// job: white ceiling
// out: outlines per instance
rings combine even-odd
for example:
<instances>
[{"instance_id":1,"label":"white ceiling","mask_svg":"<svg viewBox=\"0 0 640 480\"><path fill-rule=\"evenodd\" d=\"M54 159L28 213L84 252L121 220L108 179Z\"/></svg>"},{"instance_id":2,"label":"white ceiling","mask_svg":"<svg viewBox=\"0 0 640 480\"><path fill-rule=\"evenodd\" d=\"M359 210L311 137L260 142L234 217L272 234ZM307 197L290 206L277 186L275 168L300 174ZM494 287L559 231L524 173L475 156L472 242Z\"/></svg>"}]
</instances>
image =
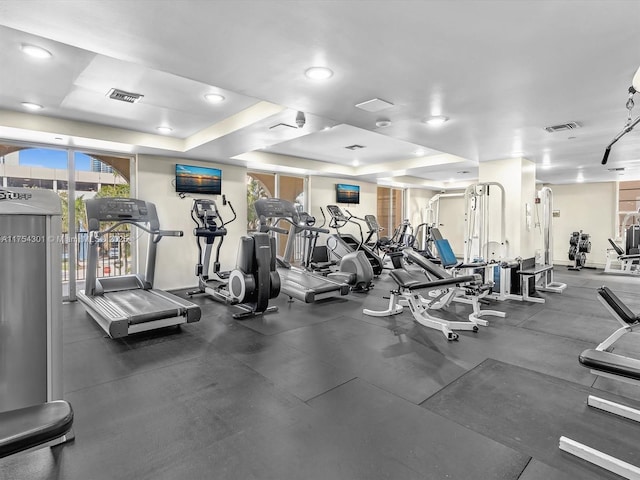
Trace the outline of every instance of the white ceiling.
<instances>
[{"instance_id":1,"label":"white ceiling","mask_svg":"<svg viewBox=\"0 0 640 480\"><path fill-rule=\"evenodd\" d=\"M521 156L536 163L538 180L550 183L575 182L579 170L586 182L640 179L640 130L629 134L614 146L607 167L599 165L605 147L623 127L627 117L627 90L640 61L638 0L460 0L330 1L244 0L240 1L2 0L0 6L0 137L53 142L53 136L68 135L103 141L109 149L244 164L257 167L337 175L423 187L448 188L476 178L479 162ZM144 94L142 101L132 105L109 100L105 95L111 87ZM41 62L25 57L18 47L24 42L44 46L55 56ZM307 80L303 72L312 65L327 65L336 73L325 82ZM375 97L394 105L375 114L354 106ZM544 126L576 121L583 127L572 132L546 133ZM451 118L442 128L429 127L421 121L437 113ZM34 115L21 113L23 100L42 104L45 108ZM222 93L227 101L216 105L204 102L203 95L212 92ZM294 126L298 110L306 113L304 128L274 127L278 122ZM157 135L160 124L173 128L169 138ZM378 119L392 120L389 127L375 127ZM343 147L355 144L367 147L353 152ZM626 167L623 176L607 168Z\"/></svg>"}]
</instances>

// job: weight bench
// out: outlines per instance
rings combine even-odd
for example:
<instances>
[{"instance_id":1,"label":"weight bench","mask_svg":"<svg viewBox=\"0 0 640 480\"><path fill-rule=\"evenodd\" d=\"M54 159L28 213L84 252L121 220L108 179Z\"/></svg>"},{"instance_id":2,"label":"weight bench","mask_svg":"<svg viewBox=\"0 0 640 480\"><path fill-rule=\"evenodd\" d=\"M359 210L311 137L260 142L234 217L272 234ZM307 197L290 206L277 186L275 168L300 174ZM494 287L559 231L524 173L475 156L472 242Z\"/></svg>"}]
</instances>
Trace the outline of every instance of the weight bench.
<instances>
[{"instance_id":1,"label":"weight bench","mask_svg":"<svg viewBox=\"0 0 640 480\"><path fill-rule=\"evenodd\" d=\"M487 316L495 316L505 318L506 313L495 310L480 310L480 300L488 295L492 290L494 283L492 280L487 281L486 278L492 278L494 269L498 264L490 264L486 262L478 262L466 263L458 261L448 240L443 238L440 234L439 230L432 228L439 237L435 241L435 245L443 268L448 269L455 276L459 274L461 270L467 270L471 269L476 270L481 268L485 270L485 278L483 283L479 285L470 284L463 288L459 289L453 300L460 303L467 304L472 306L472 312L469 316L469 320L483 326L487 326L488 322L480 317Z\"/></svg>"},{"instance_id":2,"label":"weight bench","mask_svg":"<svg viewBox=\"0 0 640 480\"><path fill-rule=\"evenodd\" d=\"M607 238L616 256L615 259L620 263L619 268L614 268L612 255L608 253L604 271L606 273L610 273L630 275L636 275L640 274L640 253L632 254L625 254L625 251L610 238ZM610 248L607 252L611 252Z\"/></svg>"},{"instance_id":3,"label":"weight bench","mask_svg":"<svg viewBox=\"0 0 640 480\"><path fill-rule=\"evenodd\" d=\"M459 336L453 330L461 330L478 331L478 324L473 321L453 321L431 316L428 311L441 309L450 304L456 293L455 289L465 284L478 285L482 283L481 276L476 274L454 277L416 252L411 248L404 248L403 254L407 260L421 266L430 277L418 272L413 273L403 269L394 269L390 273L398 288L391 291L388 309L381 311L364 309L363 314L371 316L389 316L398 314L403 311L403 305L408 305L415 319L421 325L441 331L449 341L457 340ZM441 290L435 297L424 298L419 292L429 291Z\"/></svg>"},{"instance_id":4,"label":"weight bench","mask_svg":"<svg viewBox=\"0 0 640 480\"><path fill-rule=\"evenodd\" d=\"M60 444L75 439L72 427L74 415L71 405L65 401L59 400L0 413L0 458Z\"/></svg>"},{"instance_id":5,"label":"weight bench","mask_svg":"<svg viewBox=\"0 0 640 480\"><path fill-rule=\"evenodd\" d=\"M624 335L640 327L640 315L635 315L608 287L604 286L598 289L598 298L605 307L622 326L601 343L594 349L587 349L580 354L579 361L582 365L590 369L596 375L614 379L640 386L640 360L635 359L612 353L614 343ZM640 480L640 468L625 462L563 436L560 440L560 449L615 473L627 479ZM589 395L587 404L591 407L636 421L640 423L640 410L597 397Z\"/></svg>"}]
</instances>

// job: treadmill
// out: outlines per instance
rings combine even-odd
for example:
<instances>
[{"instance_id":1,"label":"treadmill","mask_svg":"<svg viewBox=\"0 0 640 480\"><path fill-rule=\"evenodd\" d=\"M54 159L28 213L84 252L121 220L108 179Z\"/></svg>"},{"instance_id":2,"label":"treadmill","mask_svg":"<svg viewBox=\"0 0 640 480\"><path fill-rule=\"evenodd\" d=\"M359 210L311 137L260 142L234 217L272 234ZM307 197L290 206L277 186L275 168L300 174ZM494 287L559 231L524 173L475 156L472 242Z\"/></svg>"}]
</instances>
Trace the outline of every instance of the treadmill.
<instances>
[{"instance_id":1,"label":"treadmill","mask_svg":"<svg viewBox=\"0 0 640 480\"><path fill-rule=\"evenodd\" d=\"M182 236L184 232L160 230L156 209L154 203L128 198L93 198L85 201L86 210L89 227L89 249L85 285L85 289L78 292L78 298L89 314L111 338L125 337L130 334L168 326L200 321L201 313L200 307L191 302L164 291L153 288L157 244L164 236ZM99 247L108 233L125 224L133 225L149 234L149 241L145 275L135 274L97 278ZM106 230L100 231L100 224L107 222L111 224Z\"/></svg>"},{"instance_id":2,"label":"treadmill","mask_svg":"<svg viewBox=\"0 0 640 480\"><path fill-rule=\"evenodd\" d=\"M303 231L322 233L330 233L327 229L313 227L308 220L304 222L292 202L276 198L268 198L255 201L254 207L260 220L260 231L265 232L271 231L288 235L285 251L284 258L277 257L277 270L281 280L281 292L306 303L313 303L320 300L337 296L346 295L351 291L348 284L325 277L291 265L291 259L295 244L295 235ZM276 226L281 220L290 225L289 230ZM307 220L313 218L306 216Z\"/></svg>"}]
</instances>

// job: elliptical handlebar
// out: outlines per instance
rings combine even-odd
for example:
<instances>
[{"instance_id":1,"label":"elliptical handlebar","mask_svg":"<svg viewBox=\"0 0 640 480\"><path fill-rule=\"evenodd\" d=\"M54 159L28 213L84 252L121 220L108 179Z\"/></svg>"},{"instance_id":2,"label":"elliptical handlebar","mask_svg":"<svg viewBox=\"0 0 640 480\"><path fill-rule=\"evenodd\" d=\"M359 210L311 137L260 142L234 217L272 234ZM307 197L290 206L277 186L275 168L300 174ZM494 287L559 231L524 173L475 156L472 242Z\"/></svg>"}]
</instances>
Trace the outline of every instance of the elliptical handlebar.
<instances>
[{"instance_id":1,"label":"elliptical handlebar","mask_svg":"<svg viewBox=\"0 0 640 480\"><path fill-rule=\"evenodd\" d=\"M331 228L335 228L339 235L339 229L343 227L348 223L354 224L358 227L360 235L360 242L358 249L362 247L365 241L363 231L360 222L352 220L354 219L362 221L366 221L365 220L355 216L345 209L345 211L349 216L345 216L337 205L328 205L327 209L332 218L329 227Z\"/></svg>"},{"instance_id":2,"label":"elliptical handlebar","mask_svg":"<svg viewBox=\"0 0 640 480\"><path fill-rule=\"evenodd\" d=\"M367 221L363 218L358 217L352 214L349 210L345 209L345 211L349 216L349 220L353 218L354 219L365 222Z\"/></svg>"},{"instance_id":3,"label":"elliptical handlebar","mask_svg":"<svg viewBox=\"0 0 640 480\"><path fill-rule=\"evenodd\" d=\"M231 223L237 219L237 215L235 210L230 200L227 200L225 195L222 195L223 206L224 205L228 205L231 210L233 214L233 218L230 220L226 222L223 221L222 225L223 227L230 223Z\"/></svg>"}]
</instances>

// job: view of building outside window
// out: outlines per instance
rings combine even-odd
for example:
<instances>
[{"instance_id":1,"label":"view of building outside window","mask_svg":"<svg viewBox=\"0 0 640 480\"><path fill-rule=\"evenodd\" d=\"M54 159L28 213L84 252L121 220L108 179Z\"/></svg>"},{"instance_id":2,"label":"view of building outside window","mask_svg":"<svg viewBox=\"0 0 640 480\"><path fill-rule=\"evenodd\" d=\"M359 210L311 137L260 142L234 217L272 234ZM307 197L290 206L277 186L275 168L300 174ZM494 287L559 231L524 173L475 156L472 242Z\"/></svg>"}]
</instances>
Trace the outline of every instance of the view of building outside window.
<instances>
[{"instance_id":1,"label":"view of building outside window","mask_svg":"<svg viewBox=\"0 0 640 480\"><path fill-rule=\"evenodd\" d=\"M70 249L75 248L75 280L83 280L85 276L85 264L88 252L88 237L84 201L94 197L129 196L128 171L122 174L101 159L120 161L127 166L129 159L73 152L75 196L70 203L69 194L68 151L63 149L34 148L5 145L0 145L0 186L8 188L14 187L47 189L56 192L61 200L63 213L62 218L62 272L64 289L67 293L70 279ZM121 228L102 239L100 246L99 276L108 276L128 273L131 269L129 228ZM73 208L75 213L75 234L69 234L69 208Z\"/></svg>"}]
</instances>

